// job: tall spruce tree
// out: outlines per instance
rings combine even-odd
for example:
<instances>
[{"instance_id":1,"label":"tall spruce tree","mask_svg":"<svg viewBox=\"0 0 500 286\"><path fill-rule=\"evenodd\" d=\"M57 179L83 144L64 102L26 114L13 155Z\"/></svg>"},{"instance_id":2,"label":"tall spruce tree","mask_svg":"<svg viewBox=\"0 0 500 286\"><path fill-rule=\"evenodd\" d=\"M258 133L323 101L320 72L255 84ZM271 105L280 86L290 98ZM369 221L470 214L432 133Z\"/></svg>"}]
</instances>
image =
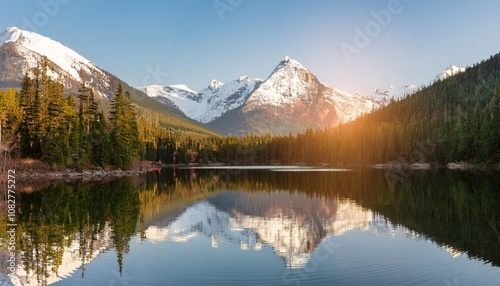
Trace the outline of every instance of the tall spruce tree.
<instances>
[{"instance_id":1,"label":"tall spruce tree","mask_svg":"<svg viewBox=\"0 0 500 286\"><path fill-rule=\"evenodd\" d=\"M112 125L112 130L110 135L111 147L112 148L111 157L112 163L117 166L124 169L130 169L132 166L134 157L138 156L139 142L136 113L134 107L132 104L128 91L124 94L120 83L115 93L115 97L111 104L110 121Z\"/></svg>"}]
</instances>

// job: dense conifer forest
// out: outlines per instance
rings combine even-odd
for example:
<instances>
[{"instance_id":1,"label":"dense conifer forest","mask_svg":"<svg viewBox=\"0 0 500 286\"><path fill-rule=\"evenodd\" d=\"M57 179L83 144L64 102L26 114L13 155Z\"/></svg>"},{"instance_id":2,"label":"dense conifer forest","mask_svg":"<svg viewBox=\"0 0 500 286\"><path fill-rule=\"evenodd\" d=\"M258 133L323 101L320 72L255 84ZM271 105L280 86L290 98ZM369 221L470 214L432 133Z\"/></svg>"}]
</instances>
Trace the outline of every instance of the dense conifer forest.
<instances>
[{"instance_id":1,"label":"dense conifer forest","mask_svg":"<svg viewBox=\"0 0 500 286\"><path fill-rule=\"evenodd\" d=\"M223 137L193 129L182 130L169 128L155 115L133 105L129 94L118 87L108 110L104 111L98 107L91 84L81 77L81 85L76 95L65 95L63 85L49 77L50 66L44 58L32 72L25 75L20 89L0 90L1 149L3 158L30 158L42 160L57 168L74 167L79 168L112 165L125 169L131 168L135 159L158 161L169 164L210 163L246 164L295 163L318 164L337 164L342 163L371 164L398 161L404 163L422 162L442 164L459 161L486 164L500 163L500 53L456 75L422 88L417 92L398 101L394 101L354 120L335 127L319 130L309 129L300 134L233 137Z\"/></svg>"}]
</instances>

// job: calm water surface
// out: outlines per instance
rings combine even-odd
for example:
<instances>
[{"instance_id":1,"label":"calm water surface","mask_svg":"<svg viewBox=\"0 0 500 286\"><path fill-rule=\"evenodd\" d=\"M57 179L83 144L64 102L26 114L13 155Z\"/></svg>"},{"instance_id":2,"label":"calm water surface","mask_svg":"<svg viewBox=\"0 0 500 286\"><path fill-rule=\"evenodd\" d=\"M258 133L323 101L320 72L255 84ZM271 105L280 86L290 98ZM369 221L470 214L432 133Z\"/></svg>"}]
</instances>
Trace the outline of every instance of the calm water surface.
<instances>
[{"instance_id":1,"label":"calm water surface","mask_svg":"<svg viewBox=\"0 0 500 286\"><path fill-rule=\"evenodd\" d=\"M18 269L19 285L96 285L500 285L500 181L498 173L449 171L445 170L411 172L376 170L317 169L295 167L242 168L169 169L138 177L103 183L56 184L42 190L21 193L18 197L17 247L23 250L24 268ZM7 251L2 244L2 265L6 265Z\"/></svg>"}]
</instances>

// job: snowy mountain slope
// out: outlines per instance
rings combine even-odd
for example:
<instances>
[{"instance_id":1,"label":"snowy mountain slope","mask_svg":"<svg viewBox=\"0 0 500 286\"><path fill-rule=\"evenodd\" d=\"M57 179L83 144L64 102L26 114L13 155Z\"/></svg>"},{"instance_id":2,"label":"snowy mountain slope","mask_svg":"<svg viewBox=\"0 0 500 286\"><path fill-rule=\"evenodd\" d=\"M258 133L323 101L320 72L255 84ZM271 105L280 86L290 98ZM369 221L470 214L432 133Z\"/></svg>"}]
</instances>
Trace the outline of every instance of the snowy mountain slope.
<instances>
[{"instance_id":1,"label":"snowy mountain slope","mask_svg":"<svg viewBox=\"0 0 500 286\"><path fill-rule=\"evenodd\" d=\"M373 102L361 96L340 91L323 84L313 74L297 61L285 56L266 80L262 82L250 96L242 107L231 113L227 113L208 125L226 134L241 135L248 133L263 134L267 133L276 134L284 134L300 132L308 128L323 128L353 119L365 112L371 111L374 106Z\"/></svg>"},{"instance_id":2,"label":"snowy mountain slope","mask_svg":"<svg viewBox=\"0 0 500 286\"><path fill-rule=\"evenodd\" d=\"M86 76L91 76L91 84L96 85L105 89L109 87L109 83L110 79L108 74L98 68L90 61L86 59L73 50L49 38L40 35L33 32L21 30L15 27L10 27L0 33L0 47L7 44L14 45L17 51L24 59L23 74L36 66L42 56L46 56L51 63L57 66L56 71L49 74L53 79L60 79L64 82L70 78L75 81L79 81L79 71L83 72ZM100 87L97 91L97 95L101 97L106 97L108 96Z\"/></svg>"},{"instance_id":3,"label":"snowy mountain slope","mask_svg":"<svg viewBox=\"0 0 500 286\"><path fill-rule=\"evenodd\" d=\"M173 85L169 86L154 85L138 88L140 90L146 93L150 97L162 104L172 106L178 109L191 118L196 118L192 115L196 115L201 110L199 102L197 100L197 93L188 88L186 85Z\"/></svg>"},{"instance_id":4,"label":"snowy mountain slope","mask_svg":"<svg viewBox=\"0 0 500 286\"><path fill-rule=\"evenodd\" d=\"M226 84L218 82L214 86L214 82L207 88L203 90L199 93L202 102L206 103L206 108L204 114L195 119L205 123L210 122L224 114L243 105L255 89L262 81L261 79L255 79L245 75L236 80L226 83Z\"/></svg>"},{"instance_id":5,"label":"snowy mountain slope","mask_svg":"<svg viewBox=\"0 0 500 286\"><path fill-rule=\"evenodd\" d=\"M270 133L279 134L302 131L307 128L320 128L333 125L353 119L363 113L372 110L374 106L372 101L358 95L354 95L334 89L323 84L308 70L299 62L288 57L284 57L266 80L256 79L245 76L227 83L213 80L208 87L196 94L184 85L178 86L149 86L139 88L160 103L167 99L171 101L189 117L203 123L208 123L212 127L226 134L234 134L241 135L252 132L258 134Z\"/></svg>"},{"instance_id":6,"label":"snowy mountain slope","mask_svg":"<svg viewBox=\"0 0 500 286\"><path fill-rule=\"evenodd\" d=\"M252 107L258 107L264 105L278 106L285 105L290 105L298 99L307 100L311 100L311 93L319 88L319 81L311 74L307 70L304 66L298 62L285 56L274 70L266 81L262 83L258 89L254 92L247 102L247 106Z\"/></svg>"},{"instance_id":7,"label":"snowy mountain slope","mask_svg":"<svg viewBox=\"0 0 500 286\"><path fill-rule=\"evenodd\" d=\"M253 79L248 76L243 76L236 80L232 81L225 84L217 80L213 80L208 87L197 93L190 89L185 85L153 86L141 87L140 89L159 102L163 103L166 99L174 102L177 107L189 117L203 123L206 123L214 120L227 112L239 107L244 104L246 100L261 80L257 79Z\"/></svg>"}]
</instances>

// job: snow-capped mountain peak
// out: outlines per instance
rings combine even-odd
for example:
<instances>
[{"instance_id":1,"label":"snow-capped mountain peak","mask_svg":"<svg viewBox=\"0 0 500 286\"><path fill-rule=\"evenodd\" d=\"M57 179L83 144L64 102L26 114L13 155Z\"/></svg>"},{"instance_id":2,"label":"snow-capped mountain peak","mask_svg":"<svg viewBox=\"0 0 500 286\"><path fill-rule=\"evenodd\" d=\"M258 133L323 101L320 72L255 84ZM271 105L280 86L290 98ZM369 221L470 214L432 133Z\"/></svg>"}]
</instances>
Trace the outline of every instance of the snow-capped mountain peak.
<instances>
[{"instance_id":1,"label":"snow-capped mountain peak","mask_svg":"<svg viewBox=\"0 0 500 286\"><path fill-rule=\"evenodd\" d=\"M23 32L16 27L9 27L1 33L0 34L0 46L7 42L14 42L18 40L22 33Z\"/></svg>"},{"instance_id":2,"label":"snow-capped mountain peak","mask_svg":"<svg viewBox=\"0 0 500 286\"><path fill-rule=\"evenodd\" d=\"M42 56L46 56L49 61L57 66L58 72L53 72L48 74L54 79L60 77L64 81L68 80L68 76L72 80L78 82L80 78L79 73L82 72L95 78L100 79L100 83L94 83L94 85L100 85L96 93L102 97L106 97L105 93L100 91L109 87L109 79L107 74L98 68L91 62L73 50L56 41L49 38L30 31L22 30L16 27L10 27L0 33L0 47L7 45L14 45L16 51L23 59L27 63L20 67L24 73L35 67ZM66 86L70 85L67 81Z\"/></svg>"},{"instance_id":3,"label":"snow-capped mountain peak","mask_svg":"<svg viewBox=\"0 0 500 286\"><path fill-rule=\"evenodd\" d=\"M242 81L249 80L250 77L247 75L243 75L245 76L242 76L237 80L241 82Z\"/></svg>"},{"instance_id":4,"label":"snow-capped mountain peak","mask_svg":"<svg viewBox=\"0 0 500 286\"><path fill-rule=\"evenodd\" d=\"M375 88L368 90L360 90L355 93L365 97L369 99L378 104L383 105L388 104L392 99L397 100L401 99L405 96L414 93L420 89L418 88L424 86L424 84L418 86L414 84L407 85L402 85L400 86L390 85L385 88ZM466 68L462 68L452 65L451 66L439 74L434 78L434 82L444 80L459 73L464 72Z\"/></svg>"},{"instance_id":5,"label":"snow-capped mountain peak","mask_svg":"<svg viewBox=\"0 0 500 286\"><path fill-rule=\"evenodd\" d=\"M285 56L280 62L268 78L260 85L259 89L254 92L247 102L251 107L255 107L265 105L279 106L284 105L291 105L298 99L311 100L310 96L319 88L321 84L313 74L297 61Z\"/></svg>"},{"instance_id":6,"label":"snow-capped mountain peak","mask_svg":"<svg viewBox=\"0 0 500 286\"><path fill-rule=\"evenodd\" d=\"M50 60L66 71L72 76L79 79L79 69L84 69L88 70L93 69L97 70L102 73L102 72L95 67L92 62L88 60L73 50L49 38L30 31L21 30L16 27L9 27L0 34L0 46L6 43L12 42L13 43L18 43L28 50L35 52L40 55L45 55Z\"/></svg>"},{"instance_id":7,"label":"snow-capped mountain peak","mask_svg":"<svg viewBox=\"0 0 500 286\"><path fill-rule=\"evenodd\" d=\"M402 98L408 95L413 93L418 90L418 86L413 84L403 85L400 86L390 85L384 88L375 88L368 90L362 90L355 93L362 96L363 96L369 99L378 104L383 105L388 104L392 99L397 100Z\"/></svg>"},{"instance_id":8,"label":"snow-capped mountain peak","mask_svg":"<svg viewBox=\"0 0 500 286\"><path fill-rule=\"evenodd\" d=\"M219 89L220 87L224 85L225 84L217 80L213 79L208 87L210 90L214 91Z\"/></svg>"},{"instance_id":9,"label":"snow-capped mountain peak","mask_svg":"<svg viewBox=\"0 0 500 286\"><path fill-rule=\"evenodd\" d=\"M322 128L328 126L333 126L341 122L350 120L365 112L369 112L373 107L373 102L358 95L354 95L331 88L320 82L317 77L299 62L285 55L266 80L261 83L248 99L241 110L242 125L237 130L244 130L251 128L251 132L259 134L269 133L280 134L287 134L291 132L299 132L309 128Z\"/></svg>"},{"instance_id":10,"label":"snow-capped mountain peak","mask_svg":"<svg viewBox=\"0 0 500 286\"><path fill-rule=\"evenodd\" d=\"M451 65L450 67L436 76L435 81L443 80L448 78L457 74L465 71L465 68L461 68L454 65Z\"/></svg>"},{"instance_id":11,"label":"snow-capped mountain peak","mask_svg":"<svg viewBox=\"0 0 500 286\"><path fill-rule=\"evenodd\" d=\"M291 69L296 71L303 70L307 70L301 63L287 56L284 56L273 72L274 73L278 72L280 70L287 69Z\"/></svg>"},{"instance_id":12,"label":"snow-capped mountain peak","mask_svg":"<svg viewBox=\"0 0 500 286\"><path fill-rule=\"evenodd\" d=\"M151 85L140 89L142 90L148 94L148 96L152 97L156 97L161 96L162 92L163 92L164 86L158 85Z\"/></svg>"}]
</instances>

